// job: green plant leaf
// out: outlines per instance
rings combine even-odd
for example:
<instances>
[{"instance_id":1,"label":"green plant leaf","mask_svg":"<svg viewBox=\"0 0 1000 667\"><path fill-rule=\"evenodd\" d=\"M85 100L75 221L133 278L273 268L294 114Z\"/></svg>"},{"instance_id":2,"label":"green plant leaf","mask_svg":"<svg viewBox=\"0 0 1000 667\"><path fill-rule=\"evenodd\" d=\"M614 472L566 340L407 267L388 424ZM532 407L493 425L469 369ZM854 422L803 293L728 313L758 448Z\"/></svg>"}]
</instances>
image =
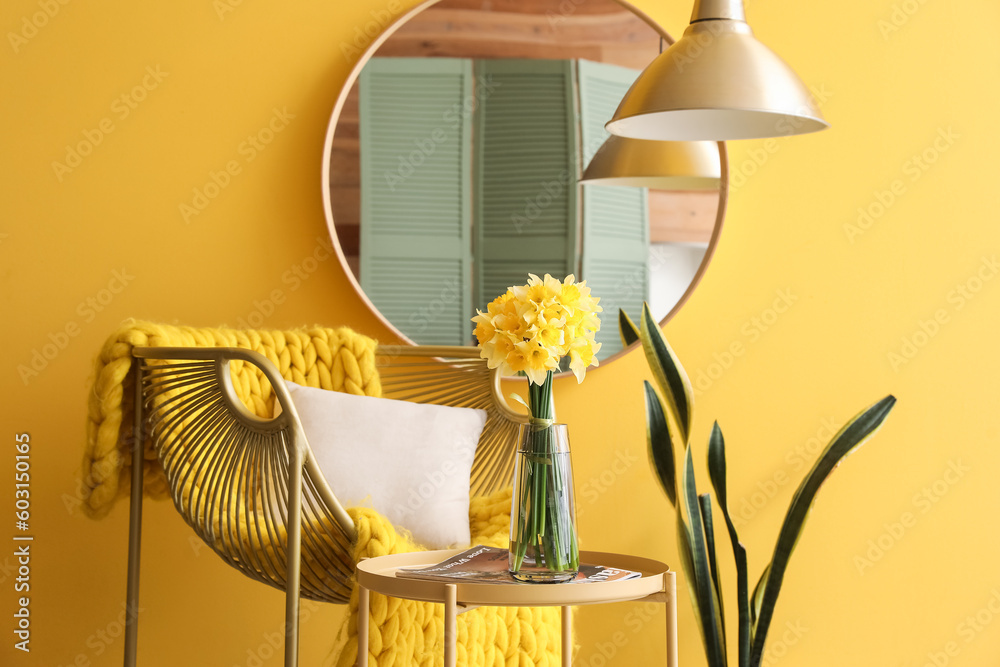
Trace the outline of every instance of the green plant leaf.
<instances>
[{"instance_id":1,"label":"green plant leaf","mask_svg":"<svg viewBox=\"0 0 1000 667\"><path fill-rule=\"evenodd\" d=\"M624 309L619 309L619 332L623 347L627 347L639 340L640 340L640 332L638 328L627 314Z\"/></svg>"},{"instance_id":2,"label":"green plant leaf","mask_svg":"<svg viewBox=\"0 0 1000 667\"><path fill-rule=\"evenodd\" d=\"M681 480L681 494L678 500L678 506L687 529L689 540L697 607L700 612L702 635L710 667L727 667L726 650L717 602L719 598L712 579L710 561L714 556L709 556L701 510L696 487L691 450L689 445L686 450L684 467Z\"/></svg>"},{"instance_id":3,"label":"green plant leaf","mask_svg":"<svg viewBox=\"0 0 1000 667\"><path fill-rule=\"evenodd\" d=\"M763 571L759 580L755 587L752 598L751 615L751 631L755 625L760 614L761 606L763 602L763 594L770 570L770 564L768 564Z\"/></svg>"},{"instance_id":4,"label":"green plant leaf","mask_svg":"<svg viewBox=\"0 0 1000 667\"><path fill-rule=\"evenodd\" d=\"M746 549L740 541L728 508L727 487L727 480L724 437L716 421L710 437L708 455L708 466L710 478L717 500L723 512L733 551L737 574L737 590L739 657L738 667L749 667L751 628L751 618L748 594L748 570Z\"/></svg>"},{"instance_id":5,"label":"green plant leaf","mask_svg":"<svg viewBox=\"0 0 1000 667\"><path fill-rule=\"evenodd\" d=\"M678 548L681 560L681 569L684 574L690 599L698 627L702 630L704 636L701 608L698 603L697 587L695 583L695 569L691 545L690 532L685 524L682 503L677 503L675 507L676 515L676 524Z\"/></svg>"},{"instance_id":6,"label":"green plant leaf","mask_svg":"<svg viewBox=\"0 0 1000 667\"><path fill-rule=\"evenodd\" d=\"M718 569L714 530L714 523L712 513L711 497L709 493L698 494L699 507L704 531L709 562L709 570L716 599L716 604L722 645L726 647L726 630L725 615L721 585Z\"/></svg>"},{"instance_id":7,"label":"green plant leaf","mask_svg":"<svg viewBox=\"0 0 1000 667\"><path fill-rule=\"evenodd\" d=\"M827 447L797 490L782 525L764 585L759 611L753 631L751 654L751 666L759 665L762 657L766 636L773 614L787 564L800 536L815 496L826 479L845 457L862 444L879 429L897 400L890 395L860 413L841 429Z\"/></svg>"},{"instance_id":8,"label":"green plant leaf","mask_svg":"<svg viewBox=\"0 0 1000 667\"><path fill-rule=\"evenodd\" d=\"M714 523L712 515L711 496L707 493L702 493L697 496L706 544L706 548L709 564L709 571L713 582L717 591L719 582L718 569L716 559L714 533Z\"/></svg>"},{"instance_id":9,"label":"green plant leaf","mask_svg":"<svg viewBox=\"0 0 1000 667\"><path fill-rule=\"evenodd\" d=\"M644 381L646 406L647 440L650 462L671 504L676 506L676 475L675 458L671 434L661 401L655 390L648 381Z\"/></svg>"},{"instance_id":10,"label":"green plant leaf","mask_svg":"<svg viewBox=\"0 0 1000 667\"><path fill-rule=\"evenodd\" d=\"M692 413L693 392L687 375L667 341L657 323L653 320L648 304L644 303L640 332L640 337L648 364L666 401L666 405L679 429L681 440L685 443L689 442Z\"/></svg>"}]
</instances>

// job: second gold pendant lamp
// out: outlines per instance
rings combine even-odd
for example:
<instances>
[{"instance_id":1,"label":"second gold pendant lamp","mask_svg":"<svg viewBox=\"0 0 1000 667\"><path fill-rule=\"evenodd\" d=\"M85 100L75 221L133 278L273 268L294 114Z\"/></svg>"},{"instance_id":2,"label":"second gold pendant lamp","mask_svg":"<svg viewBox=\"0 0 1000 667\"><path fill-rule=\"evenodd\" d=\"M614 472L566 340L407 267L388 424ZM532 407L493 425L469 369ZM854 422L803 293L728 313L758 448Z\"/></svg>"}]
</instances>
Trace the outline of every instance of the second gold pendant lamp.
<instances>
[{"instance_id":1,"label":"second gold pendant lamp","mask_svg":"<svg viewBox=\"0 0 1000 667\"><path fill-rule=\"evenodd\" d=\"M828 126L808 88L782 59L755 38L745 19L743 0L695 0L691 23L681 38L662 53L645 69L624 97L606 129L613 134L637 139L718 141L791 135L818 131Z\"/></svg>"},{"instance_id":2,"label":"second gold pendant lamp","mask_svg":"<svg viewBox=\"0 0 1000 667\"><path fill-rule=\"evenodd\" d=\"M681 142L632 139L611 135L596 153L584 173L581 182L587 184L653 188L657 189L697 191L702 190L716 190L720 187L721 165L718 145L713 142Z\"/></svg>"}]
</instances>

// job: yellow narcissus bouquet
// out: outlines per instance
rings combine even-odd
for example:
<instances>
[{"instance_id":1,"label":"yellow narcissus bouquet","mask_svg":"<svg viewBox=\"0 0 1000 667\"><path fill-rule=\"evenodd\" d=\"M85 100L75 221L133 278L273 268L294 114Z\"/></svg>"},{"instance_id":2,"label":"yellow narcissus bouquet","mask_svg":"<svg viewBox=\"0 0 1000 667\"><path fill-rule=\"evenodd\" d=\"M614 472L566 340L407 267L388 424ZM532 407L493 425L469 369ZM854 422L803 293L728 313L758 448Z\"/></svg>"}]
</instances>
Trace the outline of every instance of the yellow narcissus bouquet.
<instances>
[{"instance_id":1,"label":"yellow narcissus bouquet","mask_svg":"<svg viewBox=\"0 0 1000 667\"><path fill-rule=\"evenodd\" d=\"M512 287L488 305L486 314L477 310L475 333L481 348L481 356L487 360L490 369L500 367L505 374L524 373L533 385L543 385L565 356L570 355L570 366L579 382L583 381L587 367L599 365L595 355L602 345L594 340L600 327L598 298L592 297L585 280L577 283L571 274L562 282L546 274L543 280L530 273L527 285Z\"/></svg>"},{"instance_id":2,"label":"yellow narcissus bouquet","mask_svg":"<svg viewBox=\"0 0 1000 667\"><path fill-rule=\"evenodd\" d=\"M578 568L578 553L574 518L571 470L565 425L554 425L554 406L552 398L552 378L562 359L569 356L569 366L579 382L583 381L587 367L599 365L596 355L602 345L594 339L600 327L598 298L593 297L585 281L577 282L572 274L561 281L547 274L541 279L530 273L527 285L512 287L488 305L487 312L478 311L473 320L481 352L491 369L499 368L506 374L524 373L529 380L527 404L531 421L521 429L511 520L510 570L516 578L527 581L558 581L573 578Z\"/></svg>"}]
</instances>

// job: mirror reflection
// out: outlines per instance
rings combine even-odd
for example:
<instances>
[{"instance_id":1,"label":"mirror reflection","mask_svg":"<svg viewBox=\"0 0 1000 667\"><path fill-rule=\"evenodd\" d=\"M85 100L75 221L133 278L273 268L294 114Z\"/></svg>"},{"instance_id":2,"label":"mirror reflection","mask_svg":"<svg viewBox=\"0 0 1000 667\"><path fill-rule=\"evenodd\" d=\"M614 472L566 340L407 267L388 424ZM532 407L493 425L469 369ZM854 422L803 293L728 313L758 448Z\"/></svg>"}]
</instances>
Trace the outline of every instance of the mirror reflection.
<instances>
[{"instance_id":1,"label":"mirror reflection","mask_svg":"<svg viewBox=\"0 0 1000 667\"><path fill-rule=\"evenodd\" d=\"M430 5L396 30L366 62L347 96L328 143L329 195L333 230L344 259L368 300L397 331L418 344L473 345L471 316L511 285L525 283L528 272L587 280L602 306L601 359L620 351L616 314L621 306L636 319L646 299L661 320L684 298L709 254L721 193L683 192L576 183L583 170L608 135L603 126L634 79L661 49L661 35L632 11L612 0L446 0Z\"/></svg>"}]
</instances>

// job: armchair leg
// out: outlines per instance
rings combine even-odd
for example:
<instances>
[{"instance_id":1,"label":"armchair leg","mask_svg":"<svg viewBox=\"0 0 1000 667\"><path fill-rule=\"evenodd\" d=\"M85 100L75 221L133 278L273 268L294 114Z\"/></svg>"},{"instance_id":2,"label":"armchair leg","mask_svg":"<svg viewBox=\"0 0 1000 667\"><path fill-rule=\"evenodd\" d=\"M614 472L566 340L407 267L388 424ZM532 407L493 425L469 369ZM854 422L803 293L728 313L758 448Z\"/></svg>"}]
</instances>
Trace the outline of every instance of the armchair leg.
<instances>
[{"instance_id":1,"label":"armchair leg","mask_svg":"<svg viewBox=\"0 0 1000 667\"><path fill-rule=\"evenodd\" d=\"M285 626L285 667L298 667L299 613L301 549L301 506L303 454L297 440L294 436L289 446L289 466L288 511L286 558L286 603Z\"/></svg>"},{"instance_id":2,"label":"armchair leg","mask_svg":"<svg viewBox=\"0 0 1000 667\"><path fill-rule=\"evenodd\" d=\"M144 448L142 429L142 394L140 360L134 359L134 375L135 387L133 440L131 462L131 476L127 581L124 647L124 667L135 667L137 659L137 640L138 626L141 532L143 484Z\"/></svg>"}]
</instances>

